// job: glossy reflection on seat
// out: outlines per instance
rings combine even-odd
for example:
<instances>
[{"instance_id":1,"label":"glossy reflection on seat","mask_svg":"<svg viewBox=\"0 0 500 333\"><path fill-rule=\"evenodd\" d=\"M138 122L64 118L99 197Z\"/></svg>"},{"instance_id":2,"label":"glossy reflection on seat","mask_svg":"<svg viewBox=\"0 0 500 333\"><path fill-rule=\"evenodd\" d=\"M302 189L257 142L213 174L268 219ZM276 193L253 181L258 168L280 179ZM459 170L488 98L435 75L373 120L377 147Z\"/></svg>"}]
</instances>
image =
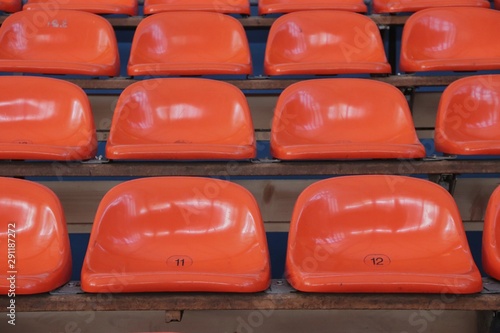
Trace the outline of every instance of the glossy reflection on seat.
<instances>
[{"instance_id":1,"label":"glossy reflection on seat","mask_svg":"<svg viewBox=\"0 0 500 333\"><path fill-rule=\"evenodd\" d=\"M144 15L152 14L169 11L206 11L223 13L234 14L250 14L250 4L249 0L181 0L145 0L144 5Z\"/></svg>"},{"instance_id":2,"label":"glossy reflection on seat","mask_svg":"<svg viewBox=\"0 0 500 333\"><path fill-rule=\"evenodd\" d=\"M308 10L343 10L355 12L367 12L367 7L363 1L363 0L319 0L312 1L308 0L259 0L258 7L259 15L262 15L276 13L285 13Z\"/></svg>"},{"instance_id":3,"label":"glossy reflection on seat","mask_svg":"<svg viewBox=\"0 0 500 333\"><path fill-rule=\"evenodd\" d=\"M8 294L11 287L10 275L15 275L14 294L33 294L49 292L68 282L71 275L71 253L69 239L64 214L59 200L51 190L39 184L24 180L0 177L0 246L4 255L4 259L0 260L0 294L4 295Z\"/></svg>"},{"instance_id":4,"label":"glossy reflection on seat","mask_svg":"<svg viewBox=\"0 0 500 333\"><path fill-rule=\"evenodd\" d=\"M375 176L348 176L329 179L315 183L304 190L295 204L290 227L286 264L286 276L293 287L301 291L312 292L398 293L447 293L460 294L480 292L482 288L481 276L472 258L457 206L449 193L438 185L425 180L400 176L379 175Z\"/></svg>"},{"instance_id":5,"label":"glossy reflection on seat","mask_svg":"<svg viewBox=\"0 0 500 333\"><path fill-rule=\"evenodd\" d=\"M482 263L484 271L490 276L495 279L500 280L500 187L497 187L490 197L487 207L484 222L482 244Z\"/></svg>"},{"instance_id":6,"label":"glossy reflection on seat","mask_svg":"<svg viewBox=\"0 0 500 333\"><path fill-rule=\"evenodd\" d=\"M479 7L490 8L490 4L489 1L483 0L373 0L373 8L375 13L387 13L410 12L414 12L428 8L443 7Z\"/></svg>"},{"instance_id":7,"label":"glossy reflection on seat","mask_svg":"<svg viewBox=\"0 0 500 333\"><path fill-rule=\"evenodd\" d=\"M245 97L239 89L227 83L213 80L189 78L172 78L141 81L130 86L122 92L116 107L106 148L106 156L110 159L247 159L256 157L255 136L250 111Z\"/></svg>"},{"instance_id":8,"label":"glossy reflection on seat","mask_svg":"<svg viewBox=\"0 0 500 333\"><path fill-rule=\"evenodd\" d=\"M401 70L408 72L431 71L470 71L500 69L500 47L497 42L497 38L500 31L500 11L483 8L450 7L446 8L433 8L420 11L410 16L405 25L403 31L400 61Z\"/></svg>"},{"instance_id":9,"label":"glossy reflection on seat","mask_svg":"<svg viewBox=\"0 0 500 333\"><path fill-rule=\"evenodd\" d=\"M408 104L403 94L396 88L388 84L371 80L341 79L323 79L302 81L289 87L280 95L275 111L271 132L271 152L274 157L285 160L300 159L349 159L372 158L425 158L425 149L417 138ZM364 98L359 98L360 90Z\"/></svg>"},{"instance_id":10,"label":"glossy reflection on seat","mask_svg":"<svg viewBox=\"0 0 500 333\"><path fill-rule=\"evenodd\" d=\"M258 206L253 196L245 189L239 185L217 179L186 177L158 177L129 181L116 186L105 195L98 208L82 270L81 282L83 291L104 293L113 292L209 291L214 292L255 292L264 290L270 285L270 274L269 257L265 232Z\"/></svg>"},{"instance_id":11,"label":"glossy reflection on seat","mask_svg":"<svg viewBox=\"0 0 500 333\"><path fill-rule=\"evenodd\" d=\"M85 11L97 14L122 14L132 16L137 15L138 11L138 5L137 0L28 0L22 9L27 10L78 10Z\"/></svg>"},{"instance_id":12,"label":"glossy reflection on seat","mask_svg":"<svg viewBox=\"0 0 500 333\"><path fill-rule=\"evenodd\" d=\"M128 74L133 76L138 75L193 75L216 74L251 74L252 68L249 46L244 29L240 22L234 18L220 13L187 11L185 12L166 12L152 15L143 19L138 26L133 39L128 67Z\"/></svg>"},{"instance_id":13,"label":"glossy reflection on seat","mask_svg":"<svg viewBox=\"0 0 500 333\"><path fill-rule=\"evenodd\" d=\"M79 11L59 10L51 12L50 21L48 15L38 11L30 10L15 13L6 18L0 29L0 71L52 74L72 74L114 76L119 75L120 66L116 39L113 28L107 20L97 15ZM42 21L40 17L47 19Z\"/></svg>"},{"instance_id":14,"label":"glossy reflection on seat","mask_svg":"<svg viewBox=\"0 0 500 333\"><path fill-rule=\"evenodd\" d=\"M463 155L500 155L500 75L483 75L469 77L458 80L449 85L442 94L439 106L435 129L435 146L438 151L450 154Z\"/></svg>"},{"instance_id":15,"label":"glossy reflection on seat","mask_svg":"<svg viewBox=\"0 0 500 333\"><path fill-rule=\"evenodd\" d=\"M97 140L92 111L87 96L81 88L69 82L51 78L2 76L0 80L0 159L60 160L58 161L85 160L95 157L97 150Z\"/></svg>"},{"instance_id":16,"label":"glossy reflection on seat","mask_svg":"<svg viewBox=\"0 0 500 333\"><path fill-rule=\"evenodd\" d=\"M22 9L22 1L20 0L0 0L0 11L11 13L19 11Z\"/></svg>"},{"instance_id":17,"label":"glossy reflection on seat","mask_svg":"<svg viewBox=\"0 0 500 333\"><path fill-rule=\"evenodd\" d=\"M272 25L266 47L264 66L265 73L269 75L312 74L378 73L390 73L391 69L386 57L379 30L375 23L368 17L360 14L343 11L301 11L287 14L280 17Z\"/></svg>"}]
</instances>

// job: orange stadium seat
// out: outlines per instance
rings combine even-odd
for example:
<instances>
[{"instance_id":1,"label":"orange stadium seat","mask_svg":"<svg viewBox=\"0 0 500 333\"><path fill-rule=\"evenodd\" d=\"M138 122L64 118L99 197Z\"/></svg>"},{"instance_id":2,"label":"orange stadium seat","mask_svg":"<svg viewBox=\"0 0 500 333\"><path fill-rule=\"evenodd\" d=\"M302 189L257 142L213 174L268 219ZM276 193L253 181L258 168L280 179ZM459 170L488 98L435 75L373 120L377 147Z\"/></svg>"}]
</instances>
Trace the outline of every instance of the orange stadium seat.
<instances>
[{"instance_id":1,"label":"orange stadium seat","mask_svg":"<svg viewBox=\"0 0 500 333\"><path fill-rule=\"evenodd\" d=\"M408 104L403 94L396 88L388 84L371 80L338 78L340 79L321 79L302 81L286 88L279 98L275 111L271 132L271 152L274 157L285 160L298 159L343 159L376 158L425 158L425 149L417 138ZM359 94L360 90L363 95L362 100Z\"/></svg>"},{"instance_id":2,"label":"orange stadium seat","mask_svg":"<svg viewBox=\"0 0 500 333\"><path fill-rule=\"evenodd\" d=\"M29 10L45 10L49 11L66 10L78 10L85 11L97 14L122 14L132 16L137 15L138 11L138 4L137 0L28 0L22 9Z\"/></svg>"},{"instance_id":3,"label":"orange stadium seat","mask_svg":"<svg viewBox=\"0 0 500 333\"><path fill-rule=\"evenodd\" d=\"M0 80L0 159L64 160L85 160L95 157L97 150L97 139L93 116L87 96L81 88L69 82L51 78L2 76Z\"/></svg>"},{"instance_id":4,"label":"orange stadium seat","mask_svg":"<svg viewBox=\"0 0 500 333\"><path fill-rule=\"evenodd\" d=\"M128 74L132 76L141 75L192 75L215 74L251 74L252 66L248 42L242 24L234 18L220 13L187 11L185 12L165 12L146 17L138 26L133 39L130 58L128 65Z\"/></svg>"},{"instance_id":5,"label":"orange stadium seat","mask_svg":"<svg viewBox=\"0 0 500 333\"><path fill-rule=\"evenodd\" d=\"M456 81L449 85L442 94L438 110L435 131L435 146L437 150L448 154L463 155L500 155L500 79L500 75L483 75L467 77Z\"/></svg>"},{"instance_id":6,"label":"orange stadium seat","mask_svg":"<svg viewBox=\"0 0 500 333\"><path fill-rule=\"evenodd\" d=\"M224 82L206 79L188 78L170 78L168 79L156 79L137 82L123 91L116 107L106 148L106 156L110 159L247 159L256 157L256 147L251 115L245 96L237 87Z\"/></svg>"},{"instance_id":7,"label":"orange stadium seat","mask_svg":"<svg viewBox=\"0 0 500 333\"><path fill-rule=\"evenodd\" d=\"M303 11L286 14L282 16L275 21L271 27L265 53L264 72L269 75L306 74L334 74L357 73L390 73L391 69L386 57L384 48L378 27L369 17L355 13L343 11Z\"/></svg>"},{"instance_id":8,"label":"orange stadium seat","mask_svg":"<svg viewBox=\"0 0 500 333\"><path fill-rule=\"evenodd\" d=\"M315 183L304 190L296 202L291 221L286 262L286 277L295 289L306 292L374 293L444 293L463 294L480 292L482 288L482 278L472 258L459 212L451 195L440 186L425 180L400 176L378 175L374 176L348 176L329 179Z\"/></svg>"},{"instance_id":9,"label":"orange stadium seat","mask_svg":"<svg viewBox=\"0 0 500 333\"><path fill-rule=\"evenodd\" d=\"M489 1L483 0L373 0L373 8L375 13L387 13L410 12L414 12L428 8L443 7L458 7L462 6L467 7L479 7L490 8L490 4Z\"/></svg>"},{"instance_id":10,"label":"orange stadium seat","mask_svg":"<svg viewBox=\"0 0 500 333\"><path fill-rule=\"evenodd\" d=\"M83 291L100 293L117 292L207 291L214 292L256 292L265 290L270 285L270 265L265 231L258 206L252 194L237 184L215 179L190 177L158 177L128 181L113 188L104 196L98 208L82 270L81 283Z\"/></svg>"},{"instance_id":11,"label":"orange stadium seat","mask_svg":"<svg viewBox=\"0 0 500 333\"><path fill-rule=\"evenodd\" d=\"M7 12L11 13L19 11L22 9L22 1L20 0L0 0L0 11Z\"/></svg>"},{"instance_id":12,"label":"orange stadium seat","mask_svg":"<svg viewBox=\"0 0 500 333\"><path fill-rule=\"evenodd\" d=\"M33 294L49 292L61 286L70 280L72 267L70 244L65 219L60 201L51 190L39 184L24 180L0 177L0 247L5 256L0 262L0 294L7 295L14 280L15 288L15 294ZM15 279L10 279L13 274Z\"/></svg>"},{"instance_id":13,"label":"orange stadium seat","mask_svg":"<svg viewBox=\"0 0 500 333\"><path fill-rule=\"evenodd\" d=\"M249 0L145 0L144 5L144 15L152 14L169 11L207 11L234 14L243 14L250 15L250 4Z\"/></svg>"},{"instance_id":14,"label":"orange stadium seat","mask_svg":"<svg viewBox=\"0 0 500 333\"><path fill-rule=\"evenodd\" d=\"M367 12L367 7L363 1L364 0L317 0L313 1L307 0L259 0L258 7L259 15L262 15L276 13L285 13L308 10L343 10L355 12Z\"/></svg>"},{"instance_id":15,"label":"orange stadium seat","mask_svg":"<svg viewBox=\"0 0 500 333\"><path fill-rule=\"evenodd\" d=\"M494 0L494 5L495 9L500 9L500 0Z\"/></svg>"},{"instance_id":16,"label":"orange stadium seat","mask_svg":"<svg viewBox=\"0 0 500 333\"><path fill-rule=\"evenodd\" d=\"M497 187L491 196L487 206L484 223L482 245L482 262L483 268L487 274L497 280L500 280L500 222L500 187Z\"/></svg>"},{"instance_id":17,"label":"orange stadium seat","mask_svg":"<svg viewBox=\"0 0 500 333\"><path fill-rule=\"evenodd\" d=\"M400 61L401 70L408 72L431 71L468 71L500 69L500 46L497 42L498 33L500 29L500 12L490 9L469 7L450 7L448 8L433 8L420 11L410 16L405 25L403 31Z\"/></svg>"},{"instance_id":18,"label":"orange stadium seat","mask_svg":"<svg viewBox=\"0 0 500 333\"><path fill-rule=\"evenodd\" d=\"M6 18L0 29L0 71L9 72L19 72L53 74L72 74L112 76L119 75L120 68L117 43L113 28L107 20L97 15L79 11L70 11L62 10L51 12L30 10L15 13Z\"/></svg>"}]
</instances>

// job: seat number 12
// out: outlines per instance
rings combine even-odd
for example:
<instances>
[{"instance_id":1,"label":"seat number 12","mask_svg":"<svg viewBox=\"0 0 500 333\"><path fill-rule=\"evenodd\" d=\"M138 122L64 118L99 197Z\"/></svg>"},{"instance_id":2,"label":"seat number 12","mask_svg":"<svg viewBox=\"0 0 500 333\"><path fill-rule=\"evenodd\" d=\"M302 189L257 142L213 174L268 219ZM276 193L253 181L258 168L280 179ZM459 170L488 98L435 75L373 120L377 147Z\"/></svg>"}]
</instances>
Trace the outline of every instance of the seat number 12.
<instances>
[{"instance_id":1,"label":"seat number 12","mask_svg":"<svg viewBox=\"0 0 500 333\"><path fill-rule=\"evenodd\" d=\"M371 266L386 266L390 264L391 262L390 258L386 255L380 254L370 254L372 255L367 255L364 260L364 264Z\"/></svg>"}]
</instances>

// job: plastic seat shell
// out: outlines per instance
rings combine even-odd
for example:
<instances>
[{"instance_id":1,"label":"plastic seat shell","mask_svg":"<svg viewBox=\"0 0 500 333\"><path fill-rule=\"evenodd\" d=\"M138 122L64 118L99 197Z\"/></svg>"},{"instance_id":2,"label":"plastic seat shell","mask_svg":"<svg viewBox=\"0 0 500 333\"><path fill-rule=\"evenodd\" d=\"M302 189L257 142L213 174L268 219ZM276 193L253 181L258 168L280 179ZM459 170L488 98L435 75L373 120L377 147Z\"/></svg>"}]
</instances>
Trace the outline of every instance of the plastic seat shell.
<instances>
[{"instance_id":1,"label":"plastic seat shell","mask_svg":"<svg viewBox=\"0 0 500 333\"><path fill-rule=\"evenodd\" d=\"M302 159L405 158L425 158L425 149L417 138L408 104L403 94L396 88L389 84L363 79L340 79L320 79L303 81L292 85L285 89L278 99L271 131L271 152L274 157L285 160ZM364 99L358 98L361 91Z\"/></svg>"},{"instance_id":2,"label":"plastic seat shell","mask_svg":"<svg viewBox=\"0 0 500 333\"><path fill-rule=\"evenodd\" d=\"M500 27L500 12L491 9L470 7L450 7L446 8L433 8L420 11L410 16L405 25L403 30L400 60L400 69L406 72L435 71L471 71L500 69L500 48L496 42Z\"/></svg>"},{"instance_id":3,"label":"plastic seat shell","mask_svg":"<svg viewBox=\"0 0 500 333\"><path fill-rule=\"evenodd\" d=\"M288 243L286 265L286 277L293 287L303 292L370 293L443 293L464 294L480 292L482 288L482 278L472 258L458 208L450 194L440 186L425 180L400 176L376 175L372 176L347 176L318 181L304 190L297 199L291 221Z\"/></svg>"},{"instance_id":4,"label":"plastic seat shell","mask_svg":"<svg viewBox=\"0 0 500 333\"><path fill-rule=\"evenodd\" d=\"M106 156L110 159L247 159L256 157L256 150L254 132L249 106L243 93L236 87L227 83L213 80L192 78L167 78L142 81L134 84L125 89L121 95L116 107L106 148Z\"/></svg>"},{"instance_id":5,"label":"plastic seat shell","mask_svg":"<svg viewBox=\"0 0 500 333\"><path fill-rule=\"evenodd\" d=\"M0 294L7 295L11 289L9 277L15 275L15 295L46 293L53 290L68 282L71 276L72 260L68 234L63 210L59 200L53 192L45 186L29 181L18 179L0 177L0 245L6 257L0 261ZM13 257L8 257L9 253L13 253ZM7 250L14 248L14 252Z\"/></svg>"},{"instance_id":6,"label":"plastic seat shell","mask_svg":"<svg viewBox=\"0 0 500 333\"><path fill-rule=\"evenodd\" d=\"M367 7L362 0L317 0L313 1L305 0L259 0L258 5L258 11L260 15L279 13L285 13L308 10L341 10L364 13L367 12Z\"/></svg>"},{"instance_id":7,"label":"plastic seat shell","mask_svg":"<svg viewBox=\"0 0 500 333\"><path fill-rule=\"evenodd\" d=\"M138 4L137 0L75 0L28 0L22 9L27 10L47 10L45 11L54 10L78 10L98 14L121 14L130 16L134 16L138 14Z\"/></svg>"},{"instance_id":8,"label":"plastic seat shell","mask_svg":"<svg viewBox=\"0 0 500 333\"><path fill-rule=\"evenodd\" d=\"M386 73L390 73L391 69L386 57L379 30L375 23L369 18L360 14L343 11L302 11L286 14L280 17L272 24L266 46L264 66L265 73L269 75L326 74Z\"/></svg>"},{"instance_id":9,"label":"plastic seat shell","mask_svg":"<svg viewBox=\"0 0 500 333\"><path fill-rule=\"evenodd\" d=\"M93 116L88 97L82 89L70 82L46 77L22 77L2 76L0 80L0 159L26 160L54 160L63 161L92 159L97 154L97 139Z\"/></svg>"},{"instance_id":10,"label":"plastic seat shell","mask_svg":"<svg viewBox=\"0 0 500 333\"><path fill-rule=\"evenodd\" d=\"M184 12L165 12L149 16L142 20L138 26L134 35L128 67L128 74L132 76L141 75L198 75L221 74L250 74L252 70L252 64L248 42L242 24L234 18L220 13L186 11Z\"/></svg>"},{"instance_id":11,"label":"plastic seat shell","mask_svg":"<svg viewBox=\"0 0 500 333\"><path fill-rule=\"evenodd\" d=\"M233 0L229 1L211 0L145 0L144 7L144 14L146 15L169 11L207 11L224 13L229 14L243 14L250 15L250 2L247 0Z\"/></svg>"},{"instance_id":12,"label":"plastic seat shell","mask_svg":"<svg viewBox=\"0 0 500 333\"><path fill-rule=\"evenodd\" d=\"M436 150L444 153L458 155L500 155L500 123L499 119L500 95L500 75L481 75L463 78L454 82L447 87L441 96L437 116L434 139Z\"/></svg>"},{"instance_id":13,"label":"plastic seat shell","mask_svg":"<svg viewBox=\"0 0 500 333\"><path fill-rule=\"evenodd\" d=\"M414 12L428 8L443 7L479 7L490 8L490 4L489 1L483 0L373 0L373 7L374 13L389 13L410 12Z\"/></svg>"},{"instance_id":14,"label":"plastic seat shell","mask_svg":"<svg viewBox=\"0 0 500 333\"><path fill-rule=\"evenodd\" d=\"M491 277L497 280L500 280L500 248L499 243L500 237L500 225L499 220L500 204L500 187L497 187L490 197L486 210L483 230L482 247L482 263L484 271Z\"/></svg>"},{"instance_id":15,"label":"plastic seat shell","mask_svg":"<svg viewBox=\"0 0 500 333\"><path fill-rule=\"evenodd\" d=\"M0 0L0 11L11 13L19 11L22 9L22 1L20 0Z\"/></svg>"},{"instance_id":16,"label":"plastic seat shell","mask_svg":"<svg viewBox=\"0 0 500 333\"><path fill-rule=\"evenodd\" d=\"M82 289L87 292L149 292L172 291L248 292L264 291L270 284L269 256L263 222L255 199L247 190L236 184L216 179L188 177L153 177L125 182L111 189L101 201L95 219L81 275Z\"/></svg>"},{"instance_id":17,"label":"plastic seat shell","mask_svg":"<svg viewBox=\"0 0 500 333\"><path fill-rule=\"evenodd\" d=\"M79 11L59 10L50 15L43 11L28 10L15 13L6 18L0 29L0 71L51 74L75 74L99 76L118 76L120 71L120 65L116 38L112 26L106 19L94 14Z\"/></svg>"}]
</instances>

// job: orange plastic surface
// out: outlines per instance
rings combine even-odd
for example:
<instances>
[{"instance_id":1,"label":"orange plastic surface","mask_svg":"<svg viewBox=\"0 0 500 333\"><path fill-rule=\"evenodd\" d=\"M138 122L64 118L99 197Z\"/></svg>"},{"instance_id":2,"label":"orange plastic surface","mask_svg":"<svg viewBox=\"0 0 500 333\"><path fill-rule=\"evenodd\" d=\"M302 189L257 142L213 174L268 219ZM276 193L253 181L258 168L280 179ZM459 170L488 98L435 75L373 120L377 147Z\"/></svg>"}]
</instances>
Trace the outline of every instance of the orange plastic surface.
<instances>
[{"instance_id":1,"label":"orange plastic surface","mask_svg":"<svg viewBox=\"0 0 500 333\"><path fill-rule=\"evenodd\" d=\"M145 0L144 5L144 15L170 11L206 11L223 13L242 14L250 15L250 4L249 0Z\"/></svg>"},{"instance_id":2,"label":"orange plastic surface","mask_svg":"<svg viewBox=\"0 0 500 333\"><path fill-rule=\"evenodd\" d=\"M81 278L82 289L87 292L146 292L179 291L243 292L255 292L264 290L270 285L270 272L269 255L264 227L258 206L253 196L241 186L223 180L189 177L158 177L128 181L113 188L102 199L97 212L83 266Z\"/></svg>"},{"instance_id":3,"label":"orange plastic surface","mask_svg":"<svg viewBox=\"0 0 500 333\"><path fill-rule=\"evenodd\" d=\"M435 146L437 150L448 154L465 155L500 155L500 121L499 117L500 99L500 75L483 75L469 77L458 80L449 85L442 94L438 110L435 131Z\"/></svg>"},{"instance_id":4,"label":"orange plastic surface","mask_svg":"<svg viewBox=\"0 0 500 333\"><path fill-rule=\"evenodd\" d=\"M11 15L5 20L0 29L0 71L54 74L73 74L92 75L115 76L119 75L120 66L116 39L113 28L107 20L97 15L85 12L61 10L52 12L30 10L18 12Z\"/></svg>"},{"instance_id":5,"label":"orange plastic surface","mask_svg":"<svg viewBox=\"0 0 500 333\"><path fill-rule=\"evenodd\" d=\"M490 4L489 1L483 0L373 0L373 8L375 13L387 13L410 12L414 12L428 8L443 7L458 7L462 6L467 7L479 7L490 8Z\"/></svg>"},{"instance_id":6,"label":"orange plastic surface","mask_svg":"<svg viewBox=\"0 0 500 333\"><path fill-rule=\"evenodd\" d=\"M213 80L189 78L173 78L169 79L156 79L137 82L123 91L116 107L106 148L106 156L110 159L248 159L256 157L256 150L254 132L250 111L245 97L239 89L227 83Z\"/></svg>"},{"instance_id":7,"label":"orange plastic surface","mask_svg":"<svg viewBox=\"0 0 500 333\"><path fill-rule=\"evenodd\" d=\"M14 289L14 294L31 294L44 293L56 289L70 280L72 266L70 244L64 214L59 200L51 190L39 184L24 180L0 177L0 248L4 256L0 262L0 294L5 295L10 293ZM12 280L7 279L15 275L15 288L10 288Z\"/></svg>"},{"instance_id":8,"label":"orange plastic surface","mask_svg":"<svg viewBox=\"0 0 500 333\"><path fill-rule=\"evenodd\" d=\"M10 13L20 11L22 7L22 1L20 0L0 0L0 11L8 12Z\"/></svg>"},{"instance_id":9,"label":"orange plastic surface","mask_svg":"<svg viewBox=\"0 0 500 333\"><path fill-rule=\"evenodd\" d=\"M387 60L378 27L370 18L360 14L343 11L302 11L287 14L282 16L275 21L271 27L266 47L264 67L265 73L269 75L308 74L375 73L390 73L391 68Z\"/></svg>"},{"instance_id":10,"label":"orange plastic surface","mask_svg":"<svg viewBox=\"0 0 500 333\"><path fill-rule=\"evenodd\" d=\"M262 15L276 13L286 13L298 11L313 10L342 10L356 12L367 12L367 7L362 0L313 0L315 1L307 0L259 0L258 7L259 15Z\"/></svg>"},{"instance_id":11,"label":"orange plastic surface","mask_svg":"<svg viewBox=\"0 0 500 333\"><path fill-rule=\"evenodd\" d=\"M132 16L137 15L138 11L138 5L137 0L29 0L23 7L24 10L44 10L48 11L65 10L79 10L99 14L122 14Z\"/></svg>"},{"instance_id":12,"label":"orange plastic surface","mask_svg":"<svg viewBox=\"0 0 500 333\"><path fill-rule=\"evenodd\" d=\"M440 186L425 180L400 176L378 175L374 176L350 176L327 179L313 184L303 191L296 202L290 227L286 264L286 276L293 287L301 291L312 292L387 293L447 293L460 294L480 292L482 288L482 278L472 258L459 212L451 195Z\"/></svg>"},{"instance_id":13,"label":"orange plastic surface","mask_svg":"<svg viewBox=\"0 0 500 333\"><path fill-rule=\"evenodd\" d=\"M445 70L468 71L500 69L500 46L497 42L500 29L500 12L492 9L469 7L432 8L420 11L410 16L405 25L403 30L400 66L403 71L410 72Z\"/></svg>"},{"instance_id":14,"label":"orange plastic surface","mask_svg":"<svg viewBox=\"0 0 500 333\"><path fill-rule=\"evenodd\" d=\"M2 76L0 80L0 159L60 160L58 161L85 160L95 157L97 150L97 140L92 111L87 97L83 90L75 85L66 81L56 79L39 77L22 77Z\"/></svg>"},{"instance_id":15,"label":"orange plastic surface","mask_svg":"<svg viewBox=\"0 0 500 333\"><path fill-rule=\"evenodd\" d=\"M482 244L482 263L484 271L490 276L500 281L500 213L500 187L497 187L490 197L487 207L484 222Z\"/></svg>"},{"instance_id":16,"label":"orange plastic surface","mask_svg":"<svg viewBox=\"0 0 500 333\"><path fill-rule=\"evenodd\" d=\"M165 12L146 17L138 26L133 39L128 67L128 74L133 76L138 75L193 75L216 74L251 74L252 66L248 42L242 24L234 18L220 13L187 11L185 12Z\"/></svg>"},{"instance_id":17,"label":"orange plastic surface","mask_svg":"<svg viewBox=\"0 0 500 333\"><path fill-rule=\"evenodd\" d=\"M302 159L351 159L374 158L425 158L425 149L417 138L408 104L403 94L396 88L388 84L371 80L338 78L340 79L320 79L303 81L290 86L280 95L275 111L271 132L271 152L274 157L285 160ZM359 98L360 90L364 98Z\"/></svg>"}]
</instances>

